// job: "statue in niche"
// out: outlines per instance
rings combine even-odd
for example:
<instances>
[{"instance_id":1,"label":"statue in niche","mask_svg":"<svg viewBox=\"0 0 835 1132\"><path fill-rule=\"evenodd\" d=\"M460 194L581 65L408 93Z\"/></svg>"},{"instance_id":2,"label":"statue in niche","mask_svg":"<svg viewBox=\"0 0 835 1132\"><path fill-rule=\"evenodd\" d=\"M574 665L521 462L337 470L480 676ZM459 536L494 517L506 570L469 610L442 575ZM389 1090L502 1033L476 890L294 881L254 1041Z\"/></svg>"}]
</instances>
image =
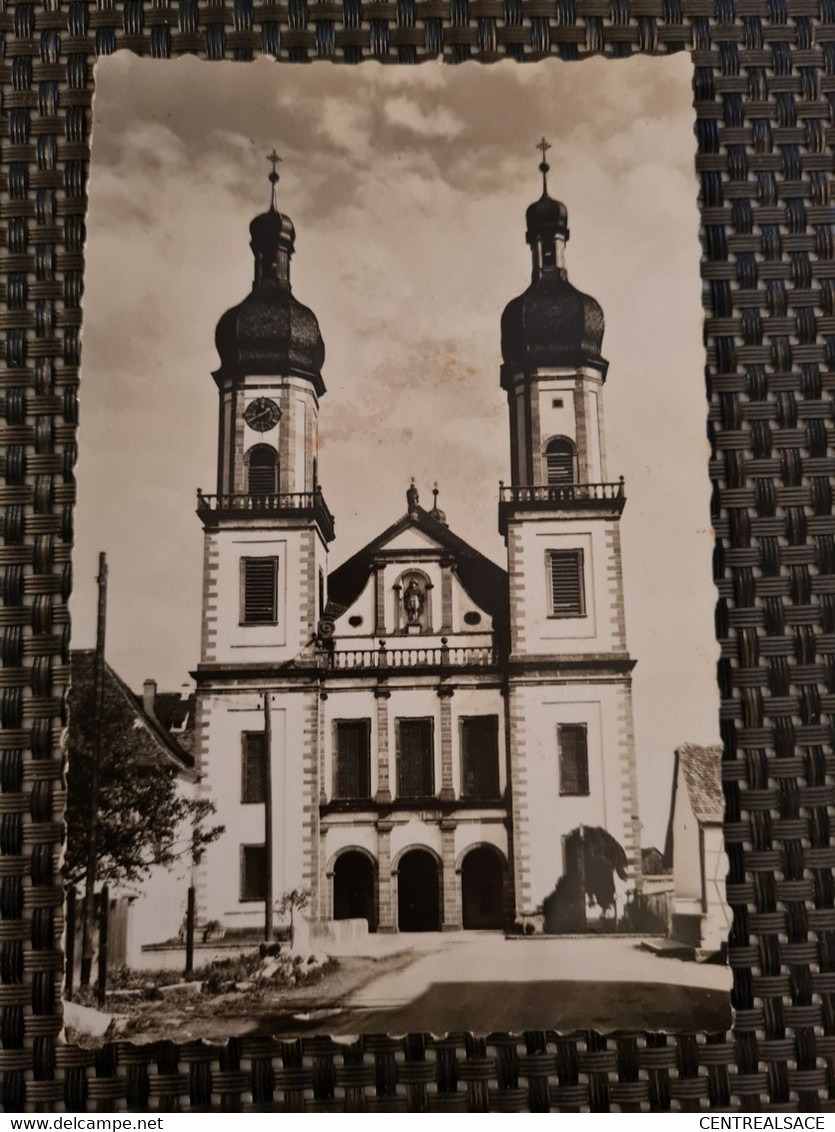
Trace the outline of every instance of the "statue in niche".
<instances>
[{"instance_id":1,"label":"statue in niche","mask_svg":"<svg viewBox=\"0 0 835 1132\"><path fill-rule=\"evenodd\" d=\"M411 578L405 588L403 595L403 605L408 624L413 625L419 624L425 601L425 593L416 578Z\"/></svg>"}]
</instances>

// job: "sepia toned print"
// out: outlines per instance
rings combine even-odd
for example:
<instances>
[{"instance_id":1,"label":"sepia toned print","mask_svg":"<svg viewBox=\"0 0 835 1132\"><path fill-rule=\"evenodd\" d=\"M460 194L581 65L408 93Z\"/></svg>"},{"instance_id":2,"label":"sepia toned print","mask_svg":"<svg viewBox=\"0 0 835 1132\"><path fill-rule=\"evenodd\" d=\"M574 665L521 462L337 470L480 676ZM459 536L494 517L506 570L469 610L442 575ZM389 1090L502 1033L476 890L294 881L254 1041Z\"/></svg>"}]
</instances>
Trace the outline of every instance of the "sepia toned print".
<instances>
[{"instance_id":1,"label":"sepia toned print","mask_svg":"<svg viewBox=\"0 0 835 1132\"><path fill-rule=\"evenodd\" d=\"M551 1028L725 1029L730 1017L722 958L727 930L716 717L703 415L680 411L700 400L695 184L670 178L654 224L634 205L641 155L611 144L620 88L639 100L655 60L627 66L565 123L556 111L578 69L542 67L465 74L310 76L295 126L270 118L272 150L244 139L248 112L269 88L259 67L201 146L238 153L234 179L264 201L253 220L238 203L226 216L192 198L201 229L236 244L234 271L221 255L198 246L192 218L166 249L173 279L145 275L122 283L133 317L165 342L156 378L129 339L120 355L93 325L84 364L115 366L123 396L102 404L81 440L84 453L114 442L134 459L123 467L136 521L106 525L115 482L87 480L87 552L114 549L98 562L98 642L73 654L68 871L71 899L70 1024L152 1038L163 1024L195 1037L255 1033ZM135 130L163 143L133 177L164 180L188 162L195 108L178 124L151 127L153 100L146 91ZM384 169L389 200L399 179L373 126L384 117L400 142L403 199L384 226L372 184ZM576 285L574 269L602 250L600 285L616 276L614 352L609 351L608 304ZM158 218L131 181L124 234L151 233L137 259L152 267ZM102 184L123 162L100 87L97 105ZM211 327L216 355L201 373L184 347L196 328ZM322 172L316 142L337 150L344 196ZM686 287L676 275L671 232L691 246ZM576 159L589 200L561 192ZM190 255L207 255L210 284L183 268ZM498 92L506 96L507 124L484 119ZM277 106L299 97L296 78L271 94ZM184 476L199 476L195 521ZM198 106L206 81L197 69L189 79ZM309 232L312 252L297 285Z\"/></svg>"}]
</instances>

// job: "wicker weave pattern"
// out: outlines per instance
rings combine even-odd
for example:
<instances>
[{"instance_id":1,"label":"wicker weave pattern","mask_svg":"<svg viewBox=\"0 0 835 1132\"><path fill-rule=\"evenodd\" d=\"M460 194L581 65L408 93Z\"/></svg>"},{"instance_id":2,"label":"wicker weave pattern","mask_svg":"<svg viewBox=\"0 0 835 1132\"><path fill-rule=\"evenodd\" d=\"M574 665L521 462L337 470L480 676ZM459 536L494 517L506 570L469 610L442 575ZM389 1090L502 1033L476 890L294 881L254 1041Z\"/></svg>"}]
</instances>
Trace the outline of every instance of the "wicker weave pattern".
<instances>
[{"instance_id":1,"label":"wicker weave pattern","mask_svg":"<svg viewBox=\"0 0 835 1132\"><path fill-rule=\"evenodd\" d=\"M0 1071L4 1109L82 1110L484 1110L835 1109L835 893L830 815L835 796L831 714L835 699L835 532L830 484L835 310L830 128L835 92L835 8L831 0L418 0L320 2L43 0L5 4L3 14L0 234L3 446L2 647L0 766ZM518 1035L376 1038L345 1046L326 1039L280 1042L243 1038L226 1046L110 1045L95 1053L59 1044L62 894L56 870L63 800L59 748L67 665L75 423L93 61L122 47L157 58L188 54L244 60L265 52L286 61L379 59L408 64L441 54L450 61L691 50L698 124L710 410L722 696L736 1029L734 1035Z\"/></svg>"}]
</instances>

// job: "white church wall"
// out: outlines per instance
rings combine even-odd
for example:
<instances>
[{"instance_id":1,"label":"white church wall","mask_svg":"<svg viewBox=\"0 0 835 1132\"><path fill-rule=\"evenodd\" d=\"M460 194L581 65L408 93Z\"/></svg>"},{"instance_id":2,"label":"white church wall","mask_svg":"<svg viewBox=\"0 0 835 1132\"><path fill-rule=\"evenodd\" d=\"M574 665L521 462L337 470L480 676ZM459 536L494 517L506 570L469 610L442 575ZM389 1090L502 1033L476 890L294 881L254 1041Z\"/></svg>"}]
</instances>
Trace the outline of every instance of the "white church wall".
<instances>
[{"instance_id":1,"label":"white church wall","mask_svg":"<svg viewBox=\"0 0 835 1132\"><path fill-rule=\"evenodd\" d=\"M460 820L454 834L456 869L460 870L464 857L474 848L484 845L490 845L498 850L506 861L508 857L508 843L507 830L502 822L492 821L485 817L473 817Z\"/></svg>"},{"instance_id":2,"label":"white church wall","mask_svg":"<svg viewBox=\"0 0 835 1132\"><path fill-rule=\"evenodd\" d=\"M514 653L553 654L558 645L560 655L625 651L621 628L622 610L619 587L613 586L612 570L619 572L619 564L612 561L610 524L599 521L561 519L536 523L513 524L508 532L513 573L522 578L523 596L518 605L512 645ZM549 615L549 581L547 555L550 550L583 550L585 615L578 617L557 617Z\"/></svg>"},{"instance_id":3,"label":"white church wall","mask_svg":"<svg viewBox=\"0 0 835 1132\"><path fill-rule=\"evenodd\" d=\"M401 818L397 818L391 834L391 843L392 871L395 871L398 857L412 848L428 848L440 859L442 855L442 837L440 828L437 823L423 821L417 814L406 814Z\"/></svg>"},{"instance_id":4,"label":"white church wall","mask_svg":"<svg viewBox=\"0 0 835 1132\"><path fill-rule=\"evenodd\" d=\"M323 825L324 835L324 862L327 870L331 870L338 854L348 849L363 849L378 862L378 835L373 817L360 819L355 814L335 814L329 816Z\"/></svg>"},{"instance_id":5,"label":"white church wall","mask_svg":"<svg viewBox=\"0 0 835 1132\"><path fill-rule=\"evenodd\" d=\"M601 483L606 477L605 460L601 447L601 422L598 411L599 403L598 391L601 384L600 375L593 370L572 371L555 372L553 378L540 378L536 385L541 450L540 460L549 439L560 436L567 437L577 445L580 465L577 471L578 483ZM547 482L544 459L535 477L541 484Z\"/></svg>"},{"instance_id":6,"label":"white church wall","mask_svg":"<svg viewBox=\"0 0 835 1132\"><path fill-rule=\"evenodd\" d=\"M538 381L535 387L538 402L541 442L543 448L552 437L565 437L577 444L577 426L574 397L576 382L576 372L572 370L564 375ZM544 484L547 480L544 463L540 468L541 478L537 481Z\"/></svg>"},{"instance_id":7,"label":"white church wall","mask_svg":"<svg viewBox=\"0 0 835 1132\"><path fill-rule=\"evenodd\" d=\"M624 785L625 770L622 759L622 740L618 720L623 708L624 690L616 684L577 684L557 688L533 685L514 686L511 719L520 719L525 730L524 743L514 759L513 797L517 844L524 847L524 854L517 853L517 905L521 911L530 912L550 893L563 870L563 837L581 825L603 827L630 853L630 834ZM557 726L581 722L587 727L589 790L587 795L560 794Z\"/></svg>"},{"instance_id":8,"label":"white church wall","mask_svg":"<svg viewBox=\"0 0 835 1132\"><path fill-rule=\"evenodd\" d=\"M245 531L225 529L206 535L211 545L207 557L213 578L204 613L208 631L204 636L204 662L231 663L273 662L293 658L310 645L316 626L317 609L318 567L326 568L326 553L318 537L311 531L282 530L250 524ZM278 561L277 616L275 624L243 624L241 615L242 560L247 557L276 557Z\"/></svg>"},{"instance_id":9,"label":"white church wall","mask_svg":"<svg viewBox=\"0 0 835 1132\"><path fill-rule=\"evenodd\" d=\"M241 900L241 846L265 844L264 803L242 803L242 733L264 730L262 698L256 690L224 691L214 699L210 693L201 710L201 725L212 756L203 769L204 779L200 786L218 807L214 821L225 826L225 835L206 849L201 874L210 877L200 903L208 919L218 919L230 926L261 922L263 902ZM305 716L304 694L273 693L271 697L273 833L273 892L277 900L284 891L304 886L305 810L298 800L305 798L303 752Z\"/></svg>"}]
</instances>

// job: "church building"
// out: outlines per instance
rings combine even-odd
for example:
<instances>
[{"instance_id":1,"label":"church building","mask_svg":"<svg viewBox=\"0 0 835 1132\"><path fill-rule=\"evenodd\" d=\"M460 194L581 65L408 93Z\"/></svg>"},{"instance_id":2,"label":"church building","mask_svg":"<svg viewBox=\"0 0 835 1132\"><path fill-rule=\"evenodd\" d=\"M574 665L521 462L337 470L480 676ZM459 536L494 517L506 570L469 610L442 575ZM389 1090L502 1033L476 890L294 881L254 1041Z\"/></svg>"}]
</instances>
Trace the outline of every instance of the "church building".
<instances>
[{"instance_id":1,"label":"church building","mask_svg":"<svg viewBox=\"0 0 835 1132\"><path fill-rule=\"evenodd\" d=\"M307 917L317 922L362 918L377 932L543 928L543 905L562 877L573 877L585 918L584 867L603 839L617 847L618 903L641 889L641 858L631 694L632 661L627 650L619 527L625 500L624 482L607 474L602 402L608 364L601 355L604 321L601 306L569 283L564 259L569 233L566 207L549 196L543 159L541 197L526 210L526 239L531 255L531 283L501 316L501 386L507 395L510 459L509 482L497 487L498 523L508 551L504 570L456 535L437 503L405 483L405 511L334 570L328 561L336 527L318 477L318 417L325 393L323 340L315 314L295 298L289 280L296 230L277 206L274 159L271 207L249 225L255 272L252 289L217 325L219 415L216 494L198 493L198 514L205 532L201 656L196 672L196 766L226 832L202 857L197 895L200 920L257 930L287 891L308 890Z\"/></svg>"}]
</instances>

